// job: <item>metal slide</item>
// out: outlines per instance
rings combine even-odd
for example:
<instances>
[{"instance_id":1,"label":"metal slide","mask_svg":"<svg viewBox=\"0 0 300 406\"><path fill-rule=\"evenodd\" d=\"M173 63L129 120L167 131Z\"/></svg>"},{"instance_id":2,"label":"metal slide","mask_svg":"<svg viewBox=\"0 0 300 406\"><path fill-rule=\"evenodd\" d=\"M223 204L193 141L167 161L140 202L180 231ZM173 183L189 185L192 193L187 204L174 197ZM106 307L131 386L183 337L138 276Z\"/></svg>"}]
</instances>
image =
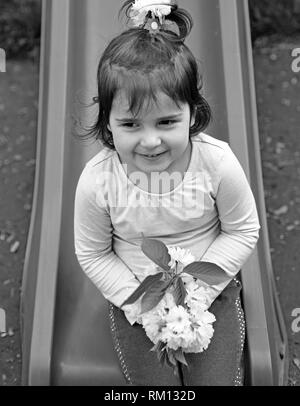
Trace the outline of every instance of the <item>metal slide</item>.
<instances>
[{"instance_id":1,"label":"metal slide","mask_svg":"<svg viewBox=\"0 0 300 406\"><path fill-rule=\"evenodd\" d=\"M32 215L25 258L21 299L21 315L23 362L22 385L126 385L111 340L106 301L81 270L74 253L73 222L74 195L79 176L85 164L101 148L98 143L83 144L73 137L73 118L77 117L87 123L94 113L91 108L84 107L96 93L96 71L98 59L108 42L123 28L118 21L117 16L122 0L43 0L43 6L39 117L36 172ZM258 246L242 270L243 300L247 324L246 385L286 385L288 360L286 332L275 288L270 255L262 179L248 11L247 0L181 0L183 6L193 14L195 26L187 43L198 58L204 75L205 95L214 111L214 123L207 132L217 138L228 141L241 162L250 181L257 202L262 228Z\"/></svg>"}]
</instances>

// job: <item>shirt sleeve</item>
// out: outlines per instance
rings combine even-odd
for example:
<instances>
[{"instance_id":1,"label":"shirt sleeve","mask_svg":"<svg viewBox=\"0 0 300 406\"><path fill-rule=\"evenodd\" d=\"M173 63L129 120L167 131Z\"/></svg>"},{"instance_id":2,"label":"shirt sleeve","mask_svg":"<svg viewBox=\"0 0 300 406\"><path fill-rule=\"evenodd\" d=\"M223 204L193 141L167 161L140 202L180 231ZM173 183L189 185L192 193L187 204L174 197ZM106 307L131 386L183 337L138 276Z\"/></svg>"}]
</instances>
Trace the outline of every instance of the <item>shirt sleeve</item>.
<instances>
[{"instance_id":1,"label":"shirt sleeve","mask_svg":"<svg viewBox=\"0 0 300 406\"><path fill-rule=\"evenodd\" d=\"M254 249L258 240L260 227L255 200L246 176L238 160L228 145L217 171L217 178L215 199L220 221L220 233L208 249L201 259L201 261L215 263L227 273L228 277L228 282L215 286L216 293L219 294L239 271Z\"/></svg>"},{"instance_id":2,"label":"shirt sleeve","mask_svg":"<svg viewBox=\"0 0 300 406\"><path fill-rule=\"evenodd\" d=\"M74 214L74 236L75 254L82 269L101 292L105 298L120 308L122 303L133 293L140 284L131 271L117 255L113 252L112 245L112 235L113 229L107 205L103 199L103 195L101 188L97 187L90 170L84 170L78 182L75 195Z\"/></svg>"}]
</instances>

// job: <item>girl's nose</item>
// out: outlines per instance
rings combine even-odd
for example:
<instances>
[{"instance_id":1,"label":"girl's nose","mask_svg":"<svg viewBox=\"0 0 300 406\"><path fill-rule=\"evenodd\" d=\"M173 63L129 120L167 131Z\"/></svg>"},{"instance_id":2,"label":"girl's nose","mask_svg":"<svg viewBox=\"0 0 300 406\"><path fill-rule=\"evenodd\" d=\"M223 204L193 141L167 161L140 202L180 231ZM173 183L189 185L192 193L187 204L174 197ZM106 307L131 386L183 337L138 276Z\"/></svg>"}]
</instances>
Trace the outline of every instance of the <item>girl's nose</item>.
<instances>
[{"instance_id":1,"label":"girl's nose","mask_svg":"<svg viewBox=\"0 0 300 406\"><path fill-rule=\"evenodd\" d=\"M153 133L147 132L142 138L140 142L141 146L144 148L148 149L152 149L160 145L161 144L161 140L159 136L157 134Z\"/></svg>"}]
</instances>

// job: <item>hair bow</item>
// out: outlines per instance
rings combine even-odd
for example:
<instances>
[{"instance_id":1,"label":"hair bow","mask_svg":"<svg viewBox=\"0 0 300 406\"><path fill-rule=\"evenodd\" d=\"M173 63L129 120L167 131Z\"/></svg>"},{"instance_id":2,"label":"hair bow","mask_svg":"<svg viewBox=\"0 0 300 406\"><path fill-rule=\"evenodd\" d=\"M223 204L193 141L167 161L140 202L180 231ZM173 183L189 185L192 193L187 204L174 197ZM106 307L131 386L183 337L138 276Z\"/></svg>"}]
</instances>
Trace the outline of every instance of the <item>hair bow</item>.
<instances>
[{"instance_id":1,"label":"hair bow","mask_svg":"<svg viewBox=\"0 0 300 406\"><path fill-rule=\"evenodd\" d=\"M139 27L145 25L147 22L147 16L150 10L152 16L152 20L148 29L154 32L158 30L164 24L165 16L169 15L173 8L177 7L177 0L135 0L131 7L129 15L132 23L132 27ZM157 23L157 19L159 19L159 24Z\"/></svg>"}]
</instances>

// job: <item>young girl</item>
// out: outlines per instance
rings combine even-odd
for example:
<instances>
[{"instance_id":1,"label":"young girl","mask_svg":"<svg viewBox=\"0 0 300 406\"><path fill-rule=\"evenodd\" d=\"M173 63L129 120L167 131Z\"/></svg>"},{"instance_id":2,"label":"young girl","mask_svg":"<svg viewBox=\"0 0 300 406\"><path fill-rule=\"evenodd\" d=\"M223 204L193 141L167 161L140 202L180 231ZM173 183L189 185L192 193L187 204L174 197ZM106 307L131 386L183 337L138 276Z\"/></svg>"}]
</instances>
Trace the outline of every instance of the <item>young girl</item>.
<instances>
[{"instance_id":1,"label":"young girl","mask_svg":"<svg viewBox=\"0 0 300 406\"><path fill-rule=\"evenodd\" d=\"M87 163L80 177L76 190L74 227L76 255L83 270L109 302L109 312L114 343L125 378L129 384L138 385L176 386L183 385L243 385L243 351L245 332L243 312L240 303L241 284L235 278L256 245L260 227L254 198L242 168L228 144L203 133L212 118L210 108L201 94L201 82L195 58L184 42L192 28L193 22L188 12L178 8L175 0L127 0L120 11L125 11L132 27L112 40L105 50L98 67L98 91L99 115L90 133L103 143L104 148ZM161 366L155 353L150 351L153 346L139 322L139 308L137 304L121 306L147 276L156 272L154 264L141 250L142 234L146 237L161 240L164 244L189 249L197 261L207 261L220 267L228 277L227 282L209 287L211 302L210 310L215 316L214 335L208 349L202 353L185 355L190 367L182 367L176 376L171 368Z\"/></svg>"}]
</instances>

